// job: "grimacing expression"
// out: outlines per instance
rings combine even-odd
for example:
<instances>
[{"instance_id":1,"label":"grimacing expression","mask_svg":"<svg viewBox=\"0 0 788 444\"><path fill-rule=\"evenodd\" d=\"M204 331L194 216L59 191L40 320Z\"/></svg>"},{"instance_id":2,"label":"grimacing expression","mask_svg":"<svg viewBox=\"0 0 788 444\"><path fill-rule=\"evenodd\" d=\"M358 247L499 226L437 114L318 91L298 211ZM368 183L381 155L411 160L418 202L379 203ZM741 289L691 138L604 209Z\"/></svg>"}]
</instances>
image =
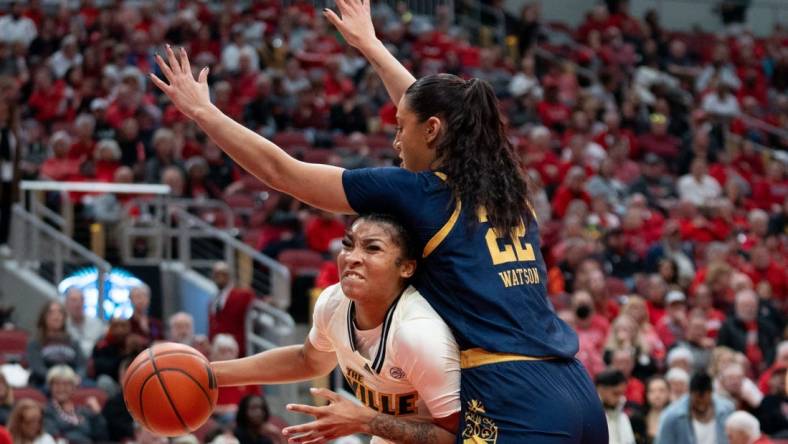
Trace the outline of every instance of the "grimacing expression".
<instances>
[{"instance_id":1,"label":"grimacing expression","mask_svg":"<svg viewBox=\"0 0 788 444\"><path fill-rule=\"evenodd\" d=\"M360 219L355 222L347 232L343 240L343 248L337 258L340 277L340 284L343 291L348 298L358 301L369 301L381 295L389 295L398 291L402 285L403 281L413 275L415 268L415 260L403 260L402 248L396 243L392 234L392 228L384 222L376 222Z\"/></svg>"}]
</instances>

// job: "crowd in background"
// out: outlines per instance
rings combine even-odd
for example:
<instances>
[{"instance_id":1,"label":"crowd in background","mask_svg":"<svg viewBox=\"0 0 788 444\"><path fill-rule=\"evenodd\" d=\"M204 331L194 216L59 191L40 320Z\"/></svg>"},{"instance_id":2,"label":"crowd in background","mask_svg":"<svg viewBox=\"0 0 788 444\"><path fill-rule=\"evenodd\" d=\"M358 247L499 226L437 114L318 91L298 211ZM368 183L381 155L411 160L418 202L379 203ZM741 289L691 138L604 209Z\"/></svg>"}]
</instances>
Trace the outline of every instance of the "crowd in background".
<instances>
[{"instance_id":1,"label":"crowd in background","mask_svg":"<svg viewBox=\"0 0 788 444\"><path fill-rule=\"evenodd\" d=\"M373 5L376 29L389 48L417 77L441 71L489 81L500 99L511 141L517 146L541 230L549 296L557 312L579 332L581 360L595 379L608 416L612 442L681 442L686 432L739 444L763 435L788 437L788 405L784 385L788 359L785 324L788 307L788 178L785 153L788 137L765 127L788 128L788 30L778 25L764 38L746 32L717 34L673 31L651 10L643 18L630 15L626 0L611 0L592 7L578 28L541 20L538 1L526 5L519 17L508 16L504 41L489 40L452 22L454 12L440 5L431 18L412 13L404 6ZM166 44L186 47L195 69L209 65L212 101L224 112L303 159L354 168L397 164L391 148L395 111L380 80L357 52L345 45L308 1L265 0L245 3L185 1L102 5L83 0L77 9L44 10L38 1L14 2L0 21L0 155L3 196L13 196L18 179L170 184L173 196L249 203L251 210L239 219L245 240L275 259L288 250L310 250L326 258L315 285L322 288L338 280L332 258L347 221L312 210L250 179L149 83L147 72L159 73L152 56ZM23 416L34 415L54 437L80 431L99 441L113 430L92 401L75 410L67 395L80 382L98 385L109 394L104 410L111 406L124 356L166 335L162 323L145 318L142 304L130 321L112 321L107 331L86 326L49 351L59 358L47 360L48 337L64 338L79 309L69 309L69 294L64 304L53 302L43 309L26 357L32 383L52 397L43 411L28 403L17 403L8 425L12 433L23 433ZM229 306L236 317L254 295L229 289L219 266L213 277L219 290L211 315ZM259 405L259 393L234 393L217 422L230 420L241 397L241 411ZM71 195L90 217L115 219L94 195ZM212 335L213 347L245 352L243 331ZM9 199L0 199L0 244L6 243ZM255 416L251 439L275 439ZM208 339L194 343L211 356ZM238 323L213 319L212 326ZM90 330L93 344L79 336ZM266 201L254 200L265 189Z\"/></svg>"}]
</instances>

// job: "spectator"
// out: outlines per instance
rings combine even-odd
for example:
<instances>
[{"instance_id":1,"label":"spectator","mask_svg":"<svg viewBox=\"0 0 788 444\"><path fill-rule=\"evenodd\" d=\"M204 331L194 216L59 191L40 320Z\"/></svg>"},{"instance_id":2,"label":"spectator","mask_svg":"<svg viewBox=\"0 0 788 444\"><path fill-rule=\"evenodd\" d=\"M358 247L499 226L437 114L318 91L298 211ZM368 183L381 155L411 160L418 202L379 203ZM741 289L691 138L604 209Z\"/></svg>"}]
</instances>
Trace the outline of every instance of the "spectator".
<instances>
[{"instance_id":1,"label":"spectator","mask_svg":"<svg viewBox=\"0 0 788 444\"><path fill-rule=\"evenodd\" d=\"M770 390L763 399L759 408L756 413L761 425L763 432L769 435L780 435L784 436L786 431L788 431L788 395L786 392L786 368L783 367L773 372L770 381Z\"/></svg>"},{"instance_id":2,"label":"spectator","mask_svg":"<svg viewBox=\"0 0 788 444\"><path fill-rule=\"evenodd\" d=\"M29 384L42 387L46 381L46 376L49 369L57 365L67 365L75 369L78 374L84 375L85 369L85 359L79 344L70 338L66 330L66 311L64 306L60 301L51 300L44 305L40 311L36 325L37 333L28 341L26 354L30 371Z\"/></svg>"},{"instance_id":3,"label":"spectator","mask_svg":"<svg viewBox=\"0 0 788 444\"><path fill-rule=\"evenodd\" d=\"M750 411L754 411L759 407L764 396L754 383L750 379L745 377L745 369L739 362L732 362L723 368L719 376L715 381L715 393L730 400L737 409L742 409Z\"/></svg>"},{"instance_id":4,"label":"spectator","mask_svg":"<svg viewBox=\"0 0 788 444\"><path fill-rule=\"evenodd\" d=\"M307 223L305 229L306 242L310 249L323 254L327 253L329 249L329 244L333 239L345 237L345 225L337 215L324 211L318 211Z\"/></svg>"},{"instance_id":5,"label":"spectator","mask_svg":"<svg viewBox=\"0 0 788 444\"><path fill-rule=\"evenodd\" d=\"M171 341L187 345L192 346L194 339L194 321L192 316L188 313L182 311L174 314L168 319L168 328L167 339Z\"/></svg>"},{"instance_id":6,"label":"spectator","mask_svg":"<svg viewBox=\"0 0 788 444\"><path fill-rule=\"evenodd\" d=\"M706 327L709 338L715 339L725 319L725 315L713 306L713 300L710 288L705 284L700 284L695 288L694 301L694 309L698 314L703 316L706 321Z\"/></svg>"},{"instance_id":7,"label":"spectator","mask_svg":"<svg viewBox=\"0 0 788 444\"><path fill-rule=\"evenodd\" d=\"M642 176L632 184L629 190L629 194L638 193L645 196L650 207L666 210L671 207L675 201L676 193L673 180L668 176L664 166L663 160L655 153L646 153L644 159L644 164L642 170Z\"/></svg>"},{"instance_id":8,"label":"spectator","mask_svg":"<svg viewBox=\"0 0 788 444\"><path fill-rule=\"evenodd\" d=\"M634 348L634 352L637 357L634 368L632 372L635 376L641 379L646 379L652 375L656 369L654 363L650 357L650 349L645 339L638 329L632 318L626 315L621 315L616 318L611 327L605 346L605 351L604 356L606 362L611 362L613 354L616 350Z\"/></svg>"},{"instance_id":9,"label":"spectator","mask_svg":"<svg viewBox=\"0 0 788 444\"><path fill-rule=\"evenodd\" d=\"M144 284L131 289L129 293L129 298L132 304L133 312L130 318L131 328L131 333L136 334L146 339L149 343L153 341L164 339L164 332L160 320L153 317L148 314L150 303L150 287Z\"/></svg>"},{"instance_id":10,"label":"spectator","mask_svg":"<svg viewBox=\"0 0 788 444\"><path fill-rule=\"evenodd\" d=\"M24 2L20 1L13 1L10 6L10 10L8 14L0 18L0 41L9 44L21 43L25 48L28 47L38 34L36 24L29 18L23 15L24 9Z\"/></svg>"},{"instance_id":11,"label":"spectator","mask_svg":"<svg viewBox=\"0 0 788 444\"><path fill-rule=\"evenodd\" d=\"M680 143L677 138L667 132L668 126L668 119L664 114L654 114L650 115L650 132L640 135L638 139L638 144L644 154L654 154L668 162L672 162L677 159L680 151L679 147Z\"/></svg>"},{"instance_id":12,"label":"spectator","mask_svg":"<svg viewBox=\"0 0 788 444\"><path fill-rule=\"evenodd\" d=\"M4 374L0 371L0 425L5 426L7 425L12 410L14 405L14 396L13 391Z\"/></svg>"},{"instance_id":13,"label":"spectator","mask_svg":"<svg viewBox=\"0 0 788 444\"><path fill-rule=\"evenodd\" d=\"M231 272L228 265L223 262L216 262L212 269L212 279L217 288L217 293L209 308L209 338L213 339L218 333L226 333L232 335L239 347L241 356L245 355L246 346L245 335L245 323L248 307L255 297L252 290L235 287L231 279Z\"/></svg>"},{"instance_id":14,"label":"spectator","mask_svg":"<svg viewBox=\"0 0 788 444\"><path fill-rule=\"evenodd\" d=\"M75 404L73 397L74 392L79 383L79 377L69 366L59 365L50 369L47 375L47 384L50 394L50 401L44 412L44 422L46 431L55 436L62 437L70 442L85 442L102 441L107 439L106 423L100 414L101 406L95 397L88 398L85 406L80 407Z\"/></svg>"},{"instance_id":15,"label":"spectator","mask_svg":"<svg viewBox=\"0 0 788 444\"><path fill-rule=\"evenodd\" d=\"M239 402L245 397L251 395L261 395L260 386L244 386L220 387L215 409L213 414L216 419L225 424L230 424L237 415ZM213 340L210 357L210 361L220 361L236 359L239 355L239 350L238 345L232 335L222 333L216 335Z\"/></svg>"},{"instance_id":16,"label":"spectator","mask_svg":"<svg viewBox=\"0 0 788 444\"><path fill-rule=\"evenodd\" d=\"M688 375L693 374L694 361L693 355L689 349L684 347L674 347L668 354L666 359L667 369L679 368L685 371Z\"/></svg>"},{"instance_id":17,"label":"spectator","mask_svg":"<svg viewBox=\"0 0 788 444\"><path fill-rule=\"evenodd\" d=\"M644 414L647 441L652 443L657 435L660 417L671 401L669 388L667 380L661 376L654 376L647 381L646 388L646 404Z\"/></svg>"},{"instance_id":18,"label":"spectator","mask_svg":"<svg viewBox=\"0 0 788 444\"><path fill-rule=\"evenodd\" d=\"M35 401L30 399L21 399L16 404L9 418L8 426L8 430L15 444L56 444L55 439L44 430L44 414L41 405Z\"/></svg>"},{"instance_id":19,"label":"spectator","mask_svg":"<svg viewBox=\"0 0 788 444\"><path fill-rule=\"evenodd\" d=\"M766 319L758 317L758 296L753 290L741 290L736 295L734 312L727 317L720 330L718 338L718 345L728 346L734 350L744 353L754 369L765 370L774 361L778 332L776 327Z\"/></svg>"},{"instance_id":20,"label":"spectator","mask_svg":"<svg viewBox=\"0 0 788 444\"><path fill-rule=\"evenodd\" d=\"M669 369L666 373L665 378L669 386L670 400L671 403L680 399L686 395L689 391L689 386L690 378L688 373L680 367L675 367Z\"/></svg>"},{"instance_id":21,"label":"spectator","mask_svg":"<svg viewBox=\"0 0 788 444\"><path fill-rule=\"evenodd\" d=\"M110 441L115 442L123 442L133 440L135 436L134 429L134 422L126 406L123 393L119 391L108 398L102 409L101 413L106 423ZM125 373L132 361L133 357L126 357L119 365L117 372L120 380L123 380Z\"/></svg>"},{"instance_id":22,"label":"spectator","mask_svg":"<svg viewBox=\"0 0 788 444\"><path fill-rule=\"evenodd\" d=\"M769 438L761 433L761 427L757 418L745 411L736 411L729 416L725 423L725 431L729 444L771 444L772 442Z\"/></svg>"},{"instance_id":23,"label":"spectator","mask_svg":"<svg viewBox=\"0 0 788 444\"><path fill-rule=\"evenodd\" d=\"M175 134L170 130L165 128L161 128L154 133L152 143L155 155L146 161L144 177L146 182L151 183L157 183L162 176L165 169L169 166L176 166L182 170L182 166L176 156L176 143Z\"/></svg>"},{"instance_id":24,"label":"spectator","mask_svg":"<svg viewBox=\"0 0 788 444\"><path fill-rule=\"evenodd\" d=\"M722 190L719 183L712 176L708 175L707 162L703 159L697 158L691 163L690 173L681 177L678 182L678 191L680 199L688 201L697 206L703 206L708 205L715 199L721 196Z\"/></svg>"},{"instance_id":25,"label":"spectator","mask_svg":"<svg viewBox=\"0 0 788 444\"><path fill-rule=\"evenodd\" d=\"M21 177L21 171L20 167L23 155L18 138L18 126L15 106L11 105L9 101L4 100L0 102L0 247L8 243L11 224L11 205L18 200L18 188Z\"/></svg>"},{"instance_id":26,"label":"spectator","mask_svg":"<svg viewBox=\"0 0 788 444\"><path fill-rule=\"evenodd\" d=\"M630 421L630 419L623 409L624 405L624 396L626 384L626 377L620 371L611 369L612 370L606 370L596 375L595 384L606 414L609 442L612 444L635 444L635 438Z\"/></svg>"},{"instance_id":27,"label":"spectator","mask_svg":"<svg viewBox=\"0 0 788 444\"><path fill-rule=\"evenodd\" d=\"M117 390L118 384L122 381L118 374L119 365L125 358L132 357L143 350L148 343L147 339L139 334L131 332L131 321L114 317L110 322L106 335L96 344L92 355L94 375L99 385L109 392Z\"/></svg>"},{"instance_id":28,"label":"spectator","mask_svg":"<svg viewBox=\"0 0 788 444\"><path fill-rule=\"evenodd\" d=\"M236 425L234 433L240 444L284 444L286 441L282 436L280 429L272 424L269 409L266 401L264 397L260 395L248 395L239 401L238 412L235 422Z\"/></svg>"},{"instance_id":29,"label":"spectator","mask_svg":"<svg viewBox=\"0 0 788 444\"><path fill-rule=\"evenodd\" d=\"M737 97L731 93L731 85L722 80L717 80L716 90L704 96L702 104L702 109L711 116L723 121L732 119L741 113Z\"/></svg>"},{"instance_id":30,"label":"spectator","mask_svg":"<svg viewBox=\"0 0 788 444\"><path fill-rule=\"evenodd\" d=\"M105 327L102 321L92 316L86 316L83 291L78 287L73 286L65 290L65 306L67 315L66 324L66 328L70 337L79 343L83 356L90 356L97 341L104 335Z\"/></svg>"},{"instance_id":31,"label":"spectator","mask_svg":"<svg viewBox=\"0 0 788 444\"><path fill-rule=\"evenodd\" d=\"M610 367L620 371L626 377L625 397L628 402L642 408L645 404L646 392L644 384L639 379L634 377L632 373L634 371L636 351L633 347L628 349L620 349L616 350L612 353Z\"/></svg>"},{"instance_id":32,"label":"spectator","mask_svg":"<svg viewBox=\"0 0 788 444\"><path fill-rule=\"evenodd\" d=\"M322 264L315 279L315 288L324 289L331 285L338 283L339 279L337 263L337 257L343 247L341 238L330 240L328 251L329 255L329 259L325 260Z\"/></svg>"},{"instance_id":33,"label":"spectator","mask_svg":"<svg viewBox=\"0 0 788 444\"><path fill-rule=\"evenodd\" d=\"M592 377L605 368L605 364L601 358L601 353L604 349L605 339L608 334L609 321L595 312L592 297L587 291L579 290L572 295L571 306L573 311L568 313L570 323L578 334L579 345L578 358L584 365Z\"/></svg>"},{"instance_id":34,"label":"spectator","mask_svg":"<svg viewBox=\"0 0 788 444\"><path fill-rule=\"evenodd\" d=\"M623 306L621 313L630 316L637 326L638 334L642 339L645 348L637 358L638 362L650 368L656 368L654 362L663 360L665 354L665 349L655 329L649 320L647 306L645 301L640 295L630 295Z\"/></svg>"},{"instance_id":35,"label":"spectator","mask_svg":"<svg viewBox=\"0 0 788 444\"><path fill-rule=\"evenodd\" d=\"M707 321L703 314L693 309L688 320L685 339L677 342L675 347L680 347L688 349L692 355L692 373L705 371L708 367L711 356L711 350L715 344L713 339L708 336Z\"/></svg>"},{"instance_id":36,"label":"spectator","mask_svg":"<svg viewBox=\"0 0 788 444\"><path fill-rule=\"evenodd\" d=\"M688 442L728 444L724 429L725 422L734 409L730 401L714 396L712 392L712 381L710 375L703 373L698 373L691 378L690 385L690 394L684 396L671 404L664 412L662 416L655 444L690 443Z\"/></svg>"},{"instance_id":37,"label":"spectator","mask_svg":"<svg viewBox=\"0 0 788 444\"><path fill-rule=\"evenodd\" d=\"M780 369L788 368L788 340L783 340L777 345L775 361L760 377L758 380L758 388L765 394L770 393L769 383L772 373Z\"/></svg>"},{"instance_id":38,"label":"spectator","mask_svg":"<svg viewBox=\"0 0 788 444\"><path fill-rule=\"evenodd\" d=\"M61 48L50 57L49 61L49 65L56 78L60 79L64 78L67 72L73 67L81 65L83 60L83 56L79 51L77 39L74 35L68 35L61 41Z\"/></svg>"},{"instance_id":39,"label":"spectator","mask_svg":"<svg viewBox=\"0 0 788 444\"><path fill-rule=\"evenodd\" d=\"M660 339L666 348L670 348L678 341L682 341L685 339L688 321L687 316L686 298L683 292L676 290L671 290L665 297L665 301L667 308L664 316L656 323L656 329Z\"/></svg>"},{"instance_id":40,"label":"spectator","mask_svg":"<svg viewBox=\"0 0 788 444\"><path fill-rule=\"evenodd\" d=\"M574 166L569 170L563 183L556 191L553 197L553 212L557 217L562 218L566 215L569 204L574 200L580 200L590 205L591 200L590 195L583 189L583 185L585 178L585 173L582 168L578 166Z\"/></svg>"}]
</instances>

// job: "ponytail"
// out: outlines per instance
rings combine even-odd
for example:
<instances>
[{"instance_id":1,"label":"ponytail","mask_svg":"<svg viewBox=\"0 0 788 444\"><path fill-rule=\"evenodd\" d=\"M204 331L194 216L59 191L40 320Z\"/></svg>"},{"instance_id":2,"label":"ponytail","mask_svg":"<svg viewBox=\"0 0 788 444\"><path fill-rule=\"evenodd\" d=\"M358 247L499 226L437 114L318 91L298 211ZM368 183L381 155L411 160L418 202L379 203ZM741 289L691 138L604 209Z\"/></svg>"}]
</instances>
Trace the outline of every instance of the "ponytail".
<instances>
[{"instance_id":1,"label":"ponytail","mask_svg":"<svg viewBox=\"0 0 788 444\"><path fill-rule=\"evenodd\" d=\"M469 208L486 210L488 221L498 234L511 233L518 227L522 218L528 219L532 216L528 208L526 183L521 173L514 149L506 136L495 93L488 82L475 78L465 81L453 75L439 74L421 78L409 88L406 95L410 107L422 121L436 115L444 121L445 126L436 148L441 170L447 175L447 182L456 198Z\"/></svg>"}]
</instances>

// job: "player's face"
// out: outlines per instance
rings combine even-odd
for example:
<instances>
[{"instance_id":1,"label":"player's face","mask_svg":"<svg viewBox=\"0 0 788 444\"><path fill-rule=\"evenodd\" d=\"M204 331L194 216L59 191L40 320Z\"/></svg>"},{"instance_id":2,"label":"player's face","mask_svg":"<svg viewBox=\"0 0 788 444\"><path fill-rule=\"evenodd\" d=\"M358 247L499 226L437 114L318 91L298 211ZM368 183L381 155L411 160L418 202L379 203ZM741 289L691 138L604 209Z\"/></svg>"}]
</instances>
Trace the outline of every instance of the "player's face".
<instances>
[{"instance_id":1,"label":"player's face","mask_svg":"<svg viewBox=\"0 0 788 444\"><path fill-rule=\"evenodd\" d=\"M429 170L435 161L436 150L431 147L437 139L440 128L440 120L434 117L420 123L418 117L409 107L404 94L398 106L396 115L397 121L397 131L393 144L394 149L402 161L402 168L415 172Z\"/></svg>"},{"instance_id":2,"label":"player's face","mask_svg":"<svg viewBox=\"0 0 788 444\"><path fill-rule=\"evenodd\" d=\"M347 297L358 302L374 302L398 292L403 284L403 280L411 276L415 270L415 261L402 259L402 250L395 242L390 233L391 228L384 223L367 221L362 219L353 224L347 232L343 241L343 248L338 257L338 266L340 274L340 286Z\"/></svg>"}]
</instances>

